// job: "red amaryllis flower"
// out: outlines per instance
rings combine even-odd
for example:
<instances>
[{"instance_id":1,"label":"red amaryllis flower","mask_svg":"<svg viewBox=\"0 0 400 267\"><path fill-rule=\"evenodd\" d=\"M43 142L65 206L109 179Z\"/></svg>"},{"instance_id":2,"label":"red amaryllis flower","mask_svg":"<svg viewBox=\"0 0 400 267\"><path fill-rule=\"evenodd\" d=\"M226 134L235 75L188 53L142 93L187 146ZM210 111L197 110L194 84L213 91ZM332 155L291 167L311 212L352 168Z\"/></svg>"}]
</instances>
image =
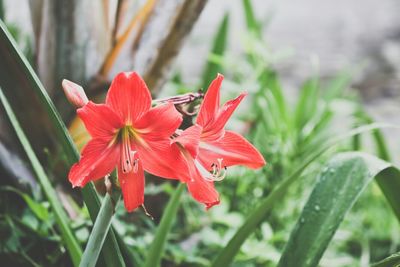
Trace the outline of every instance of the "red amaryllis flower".
<instances>
[{"instance_id":1,"label":"red amaryllis flower","mask_svg":"<svg viewBox=\"0 0 400 267\"><path fill-rule=\"evenodd\" d=\"M219 196L214 187L214 181L225 179L227 167L235 165L243 165L253 169L260 168L266 163L263 157L256 148L240 135L231 131L224 130L224 126L238 105L247 94L243 93L236 98L229 101L220 108L220 87L223 79L223 75L218 75L211 84L206 94L200 109L195 125L182 132L178 137L173 140L177 145L186 161L189 170L186 176L182 172L180 179L187 183L188 188L193 197L198 201L205 204L207 209L219 203Z\"/></svg>"},{"instance_id":2,"label":"red amaryllis flower","mask_svg":"<svg viewBox=\"0 0 400 267\"><path fill-rule=\"evenodd\" d=\"M139 75L134 73L121 73L116 76L112 83L107 95L105 104L96 104L90 101L85 105L77 110L78 115L84 123L87 130L92 138L84 148L79 162L73 165L69 173L69 179L73 186L83 187L86 183L103 177L117 168L119 181L122 191L126 210L131 211L144 203L144 174L143 169L155 175L167 178L172 178L176 177L174 167L180 165L176 150L171 150L170 137L180 125L182 120L181 115L177 112L172 103L167 103L151 108L151 95L146 85Z\"/></svg>"}]
</instances>

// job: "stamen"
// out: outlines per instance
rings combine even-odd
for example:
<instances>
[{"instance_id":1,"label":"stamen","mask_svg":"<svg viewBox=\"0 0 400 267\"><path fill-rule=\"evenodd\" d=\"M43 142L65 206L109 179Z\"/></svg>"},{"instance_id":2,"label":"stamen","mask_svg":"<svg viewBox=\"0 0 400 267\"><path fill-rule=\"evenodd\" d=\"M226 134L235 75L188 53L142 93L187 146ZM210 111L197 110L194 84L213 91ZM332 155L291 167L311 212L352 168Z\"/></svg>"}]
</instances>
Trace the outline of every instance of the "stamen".
<instances>
[{"instance_id":1,"label":"stamen","mask_svg":"<svg viewBox=\"0 0 400 267\"><path fill-rule=\"evenodd\" d=\"M138 162L134 159L135 157L136 151L132 151L129 134L129 132L125 131L122 134L122 147L121 156L122 172L124 173L128 173L133 172L131 171L137 172L138 166L139 165L134 163Z\"/></svg>"},{"instance_id":2,"label":"stamen","mask_svg":"<svg viewBox=\"0 0 400 267\"><path fill-rule=\"evenodd\" d=\"M224 158L218 158L217 161L217 163L212 163L211 166L211 171L205 173L205 172L201 170L205 168L199 164L196 166L201 169L200 170L205 180L214 182L215 181L220 181L224 179L226 177L227 173L227 167L222 165L223 159Z\"/></svg>"},{"instance_id":3,"label":"stamen","mask_svg":"<svg viewBox=\"0 0 400 267\"><path fill-rule=\"evenodd\" d=\"M138 172L139 163L139 159L135 159L134 162L133 166L134 164L133 172L136 173Z\"/></svg>"},{"instance_id":4,"label":"stamen","mask_svg":"<svg viewBox=\"0 0 400 267\"><path fill-rule=\"evenodd\" d=\"M143 203L141 206L146 216L147 216L152 220L154 220L154 217L149 213Z\"/></svg>"}]
</instances>

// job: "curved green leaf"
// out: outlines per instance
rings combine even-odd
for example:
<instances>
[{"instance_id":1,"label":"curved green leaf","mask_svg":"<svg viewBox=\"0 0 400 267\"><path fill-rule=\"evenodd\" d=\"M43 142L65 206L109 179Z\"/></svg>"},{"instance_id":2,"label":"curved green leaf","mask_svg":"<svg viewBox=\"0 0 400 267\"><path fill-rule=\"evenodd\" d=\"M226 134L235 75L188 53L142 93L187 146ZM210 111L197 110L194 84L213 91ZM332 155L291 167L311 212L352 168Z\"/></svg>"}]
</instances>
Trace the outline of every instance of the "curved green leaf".
<instances>
[{"instance_id":1,"label":"curved green leaf","mask_svg":"<svg viewBox=\"0 0 400 267\"><path fill-rule=\"evenodd\" d=\"M180 183L176 189L173 195L170 199L165 210L162 218L157 230L155 237L151 246L145 262L144 267L155 267L160 266L161 260L164 253L164 249L167 239L168 234L170 231L178 210L180 202L179 200L185 187L185 183Z\"/></svg>"},{"instance_id":2,"label":"curved green leaf","mask_svg":"<svg viewBox=\"0 0 400 267\"><path fill-rule=\"evenodd\" d=\"M337 155L329 161L319 176L319 179L303 210L286 246L278 266L300 266L304 267L317 265L333 236L343 219L345 215L350 209L366 187L374 178L394 181L398 184L400 180L400 170L394 167L389 163L369 154L358 152L345 152ZM394 208L396 215L399 216L400 210L400 196L398 193L399 187L392 186L389 190L393 192L391 195L396 196L396 202Z\"/></svg>"},{"instance_id":3,"label":"curved green leaf","mask_svg":"<svg viewBox=\"0 0 400 267\"><path fill-rule=\"evenodd\" d=\"M81 267L92 267L96 266L97 261L104 242L110 227L114 212L114 208L118 203L120 197L120 193L115 192L115 206L112 202L112 197L107 193L103 199L103 203L97 217L95 222L86 247L79 265Z\"/></svg>"},{"instance_id":4,"label":"curved green leaf","mask_svg":"<svg viewBox=\"0 0 400 267\"><path fill-rule=\"evenodd\" d=\"M399 267L400 265L400 252L398 252L378 262L371 265L371 267Z\"/></svg>"},{"instance_id":5,"label":"curved green leaf","mask_svg":"<svg viewBox=\"0 0 400 267\"><path fill-rule=\"evenodd\" d=\"M252 0L244 0L242 1L246 22L246 26L249 31L253 31L259 38L262 34L262 28L260 23L256 17L254 13L253 7L251 1Z\"/></svg>"},{"instance_id":6,"label":"curved green leaf","mask_svg":"<svg viewBox=\"0 0 400 267\"><path fill-rule=\"evenodd\" d=\"M224 54L226 47L228 35L229 21L229 15L226 13L221 22L215 35L212 48L210 52L210 56L221 56ZM219 63L214 62L210 59L209 59L203 71L202 84L203 91L206 92L207 89L212 80L214 79L217 73L221 71L221 67Z\"/></svg>"}]
</instances>

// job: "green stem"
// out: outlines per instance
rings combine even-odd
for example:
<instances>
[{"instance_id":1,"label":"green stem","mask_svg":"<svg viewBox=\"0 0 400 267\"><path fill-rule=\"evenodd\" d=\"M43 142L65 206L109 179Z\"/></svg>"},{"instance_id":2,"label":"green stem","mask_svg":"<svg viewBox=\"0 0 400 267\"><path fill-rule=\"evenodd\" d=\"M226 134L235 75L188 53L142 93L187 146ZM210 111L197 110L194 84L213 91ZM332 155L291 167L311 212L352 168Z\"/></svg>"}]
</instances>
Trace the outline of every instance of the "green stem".
<instances>
[{"instance_id":1,"label":"green stem","mask_svg":"<svg viewBox=\"0 0 400 267\"><path fill-rule=\"evenodd\" d=\"M167 236L171 229L173 221L176 216L180 202L179 200L185 187L185 183L180 183L176 189L173 195L170 199L168 203L160 223L157 229L155 237L151 246L145 262L144 267L155 267L160 266L161 260L164 253L164 248L167 240Z\"/></svg>"},{"instance_id":2,"label":"green stem","mask_svg":"<svg viewBox=\"0 0 400 267\"><path fill-rule=\"evenodd\" d=\"M44 170L34 152L27 138L19 124L19 123L1 88L0 89L0 98L8 117L23 148L42 187L45 194L49 201L51 206L54 211L57 223L60 229L62 238L71 257L74 266L78 266L82 253L81 249L71 230L68 226L68 219L57 197L57 195L50 182Z\"/></svg>"},{"instance_id":3,"label":"green stem","mask_svg":"<svg viewBox=\"0 0 400 267\"><path fill-rule=\"evenodd\" d=\"M108 194L104 197L100 210L98 214L88 241L87 245L83 254L79 267L94 267L96 264L108 232L110 228L114 212L114 208L113 199L115 200L115 205L117 205L120 197L120 192L118 191L113 194L113 198Z\"/></svg>"}]
</instances>

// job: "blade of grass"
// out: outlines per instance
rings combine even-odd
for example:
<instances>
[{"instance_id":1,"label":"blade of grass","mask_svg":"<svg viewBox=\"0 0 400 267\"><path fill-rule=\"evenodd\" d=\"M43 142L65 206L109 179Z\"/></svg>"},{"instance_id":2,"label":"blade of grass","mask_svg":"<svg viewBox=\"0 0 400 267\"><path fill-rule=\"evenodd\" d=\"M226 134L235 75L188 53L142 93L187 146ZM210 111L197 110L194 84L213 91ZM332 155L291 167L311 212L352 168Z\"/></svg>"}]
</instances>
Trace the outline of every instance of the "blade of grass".
<instances>
[{"instance_id":1,"label":"blade of grass","mask_svg":"<svg viewBox=\"0 0 400 267\"><path fill-rule=\"evenodd\" d=\"M226 49L228 35L229 23L229 15L230 14L226 13L223 18L213 39L213 43L212 48L209 54L215 56L223 56ZM202 79L202 87L205 93L208 87L208 86L215 77L217 73L221 72L221 68L220 64L212 61L209 58L204 69Z\"/></svg>"},{"instance_id":2,"label":"blade of grass","mask_svg":"<svg viewBox=\"0 0 400 267\"><path fill-rule=\"evenodd\" d=\"M233 260L235 256L244 242L258 227L269 213L275 203L285 196L286 192L291 184L294 183L301 174L309 165L326 151L336 146L338 142L341 142L358 134L371 131L380 128L390 127L399 128L388 124L381 124L375 123L368 125L362 126L354 129L345 134L339 136L328 141L306 159L290 176L285 179L265 198L260 200L260 204L252 211L250 213L243 224L229 241L225 247L221 250L215 259L212 264L213 267L228 266Z\"/></svg>"},{"instance_id":3,"label":"blade of grass","mask_svg":"<svg viewBox=\"0 0 400 267\"><path fill-rule=\"evenodd\" d=\"M45 120L51 122L51 125L39 125L42 127L36 127L38 131L38 135L47 136L50 140L55 138L61 146L69 167L79 160L79 153L75 147L66 127L49 96L32 68L24 56L19 50L17 45L11 35L7 30L3 22L0 19L0 57L2 61L0 65L0 83L7 98L14 97L12 104L22 109L16 117L20 120L25 116L25 121L31 120L35 121L38 112L37 108L41 110L40 116L47 116ZM118 243L116 240L114 231L111 229L107 237L102 254L107 266L125 266L124 261L121 254ZM100 200L92 183L88 183L82 190L83 199L88 210L93 223L100 209ZM34 99L40 103L40 106L34 106L29 110ZM34 117L30 117L33 113ZM125 245L121 242L120 245Z\"/></svg>"},{"instance_id":4,"label":"blade of grass","mask_svg":"<svg viewBox=\"0 0 400 267\"><path fill-rule=\"evenodd\" d=\"M378 262L371 265L371 267L396 267L400 266L400 252L398 252Z\"/></svg>"},{"instance_id":5,"label":"blade of grass","mask_svg":"<svg viewBox=\"0 0 400 267\"><path fill-rule=\"evenodd\" d=\"M313 116L317 109L319 89L319 83L318 78L314 77L304 83L302 87L299 99L296 106L295 115L295 122L297 129L301 130L309 119L309 116Z\"/></svg>"},{"instance_id":6,"label":"blade of grass","mask_svg":"<svg viewBox=\"0 0 400 267\"><path fill-rule=\"evenodd\" d=\"M243 0L242 3L243 3L244 11L246 22L247 29L254 32L257 36L258 37L260 37L262 35L261 30L261 26L257 19L256 19L252 5L251 0Z\"/></svg>"},{"instance_id":7,"label":"blade of grass","mask_svg":"<svg viewBox=\"0 0 400 267\"><path fill-rule=\"evenodd\" d=\"M162 218L151 246L145 262L143 266L146 267L155 267L160 266L161 260L164 253L165 245L167 240L168 234L172 228L172 224L175 218L180 204L179 200L185 187L185 183L180 183L176 189L173 195L170 199L165 210Z\"/></svg>"},{"instance_id":8,"label":"blade of grass","mask_svg":"<svg viewBox=\"0 0 400 267\"><path fill-rule=\"evenodd\" d=\"M293 230L287 243L278 265L279 267L290 266L301 266L306 267L317 266L324 252L344 217L370 182L376 178L400 181L400 170L396 168L389 163L366 153L358 152L347 152L338 154L334 157L325 165L313 190ZM390 190L398 196L396 207L394 207L397 217L399 217L400 198L398 194L398 187L391 186Z\"/></svg>"},{"instance_id":9,"label":"blade of grass","mask_svg":"<svg viewBox=\"0 0 400 267\"><path fill-rule=\"evenodd\" d=\"M77 240L75 238L71 230L68 225L68 219L57 197L57 194L53 188L43 168L35 154L18 121L1 88L0 89L0 99L2 104L20 142L30 162L33 169L54 212L56 221L60 231L64 243L70 256L74 266L78 266L79 261L82 255L82 251Z\"/></svg>"},{"instance_id":10,"label":"blade of grass","mask_svg":"<svg viewBox=\"0 0 400 267\"><path fill-rule=\"evenodd\" d=\"M376 181L385 197L395 212L400 223L400 208L397 204L400 203L400 200L398 192L394 192L392 188L400 188L400 179L389 179L381 175L376 178ZM391 161L391 156L384 137L382 132L380 129L375 129L372 133L374 142L375 141L378 157L386 161ZM366 122L373 122L372 118L365 114ZM389 177L395 177L394 175ZM387 170L390 171L392 170Z\"/></svg>"},{"instance_id":11,"label":"blade of grass","mask_svg":"<svg viewBox=\"0 0 400 267\"><path fill-rule=\"evenodd\" d=\"M82 257L79 267L92 267L96 266L97 261L104 242L111 225L112 220L114 212L114 207L119 203L120 193L116 193L114 197L118 197L115 200L115 206L112 202L112 198L110 194L106 194L103 200L102 205L99 212L88 240L88 242Z\"/></svg>"}]
</instances>

